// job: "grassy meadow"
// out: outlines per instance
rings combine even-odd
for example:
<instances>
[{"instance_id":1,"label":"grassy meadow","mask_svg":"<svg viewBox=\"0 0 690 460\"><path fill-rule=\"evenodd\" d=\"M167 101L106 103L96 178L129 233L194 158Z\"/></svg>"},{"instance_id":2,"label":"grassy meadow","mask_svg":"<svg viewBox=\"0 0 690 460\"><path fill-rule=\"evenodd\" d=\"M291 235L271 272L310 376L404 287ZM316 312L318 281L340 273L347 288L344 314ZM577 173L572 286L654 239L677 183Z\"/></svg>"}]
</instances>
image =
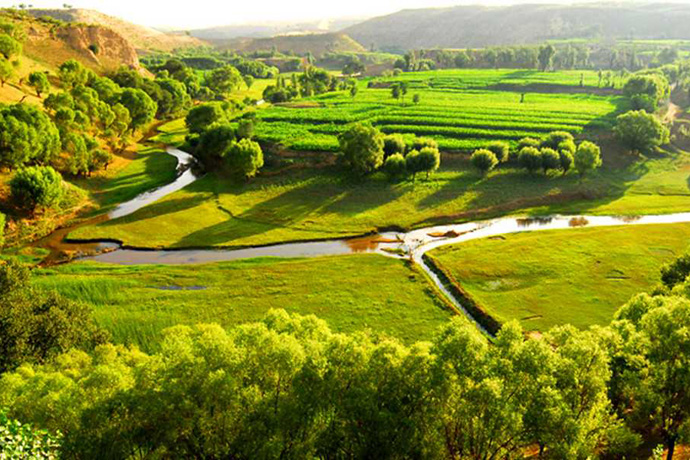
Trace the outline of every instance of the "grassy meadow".
<instances>
[{"instance_id":1,"label":"grassy meadow","mask_svg":"<svg viewBox=\"0 0 690 460\"><path fill-rule=\"evenodd\" d=\"M120 343L135 343L148 350L154 347L160 330L178 324L217 323L227 327L261 319L270 308L280 308L302 314L313 314L327 321L333 330L349 332L368 329L400 338L409 343L430 339L438 327L447 321L453 314L440 300L422 272L402 261L372 254L300 259L260 259L195 266L120 266L81 262L36 271L35 283L47 289L54 289L67 296L91 305L98 322L112 333L114 340Z\"/></svg>"},{"instance_id":2,"label":"grassy meadow","mask_svg":"<svg viewBox=\"0 0 690 460\"><path fill-rule=\"evenodd\" d=\"M437 249L429 253L441 267L493 316L500 321L519 320L527 330L545 330L556 325L571 324L582 329L595 324L604 325L610 322L615 311L637 293L651 290L660 280L660 267L686 251L690 243L690 224L669 224L527 232L474 241Z\"/></svg>"}]
</instances>

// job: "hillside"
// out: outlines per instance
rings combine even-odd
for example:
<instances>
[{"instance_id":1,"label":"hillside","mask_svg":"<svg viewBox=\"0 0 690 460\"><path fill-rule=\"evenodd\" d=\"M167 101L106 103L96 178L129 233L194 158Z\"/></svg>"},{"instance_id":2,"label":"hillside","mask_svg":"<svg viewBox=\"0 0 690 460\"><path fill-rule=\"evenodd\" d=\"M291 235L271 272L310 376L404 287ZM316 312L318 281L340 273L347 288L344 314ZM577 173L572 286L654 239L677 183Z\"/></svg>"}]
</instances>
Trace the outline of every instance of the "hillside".
<instances>
[{"instance_id":1,"label":"hillside","mask_svg":"<svg viewBox=\"0 0 690 460\"><path fill-rule=\"evenodd\" d=\"M218 40L238 38L267 38L279 35L317 33L321 33L337 31L362 22L363 18L355 19L340 18L338 19L330 19L319 21L289 22L268 22L252 24L244 24L230 25L194 30L190 31L191 36L206 40Z\"/></svg>"},{"instance_id":2,"label":"hillside","mask_svg":"<svg viewBox=\"0 0 690 460\"><path fill-rule=\"evenodd\" d=\"M97 11L85 9L30 9L29 12L36 17L48 16L66 22L103 26L111 29L128 40L140 52L156 50L161 51L170 51L176 48L192 47L204 45L201 40L182 33L166 33L150 28L134 24L121 19L104 14Z\"/></svg>"},{"instance_id":3,"label":"hillside","mask_svg":"<svg viewBox=\"0 0 690 460\"><path fill-rule=\"evenodd\" d=\"M301 55L311 52L314 56L319 57L328 52L366 52L365 48L347 35L340 33L325 33L321 34L289 35L254 39L247 38L224 40L208 40L213 44L223 49L228 49L243 52L266 51L276 50L280 52L289 52Z\"/></svg>"},{"instance_id":4,"label":"hillside","mask_svg":"<svg viewBox=\"0 0 690 460\"><path fill-rule=\"evenodd\" d=\"M467 48L500 45L538 43L550 39L594 38L673 39L690 39L690 29L686 26L690 21L690 4L602 4L580 5L521 5L502 7L466 6L405 10L386 16L375 18L347 28L342 31L366 46L374 45L377 49L390 50L443 47L448 48Z\"/></svg>"}]
</instances>

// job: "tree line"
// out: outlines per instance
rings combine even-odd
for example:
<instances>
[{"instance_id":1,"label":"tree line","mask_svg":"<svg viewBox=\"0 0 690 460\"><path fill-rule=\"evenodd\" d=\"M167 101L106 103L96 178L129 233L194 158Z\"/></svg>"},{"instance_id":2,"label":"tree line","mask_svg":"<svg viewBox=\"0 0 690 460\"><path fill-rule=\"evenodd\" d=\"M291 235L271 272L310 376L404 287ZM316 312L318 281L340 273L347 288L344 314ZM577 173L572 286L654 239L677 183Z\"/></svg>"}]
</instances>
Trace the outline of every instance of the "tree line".
<instances>
[{"instance_id":1,"label":"tree line","mask_svg":"<svg viewBox=\"0 0 690 460\"><path fill-rule=\"evenodd\" d=\"M650 294L638 295L618 310L608 326L579 330L571 326L554 327L539 336L527 335L516 321L505 324L494 338L488 339L463 317L455 317L429 341L407 345L372 331L346 334L332 332L322 320L272 310L262 321L225 330L216 325L178 326L164 331L158 352L145 353L134 347L110 344L83 307L31 287L29 271L14 261L0 267L0 329L5 339L0 343L0 406L8 417L55 434L60 432L59 453L68 458L194 457L199 458L418 458L497 459L523 458L528 451L543 459L639 458L641 445L664 445L671 460L676 446L690 435L690 337L690 303L686 297L690 256L684 256L662 269L662 283Z\"/></svg>"}]
</instances>

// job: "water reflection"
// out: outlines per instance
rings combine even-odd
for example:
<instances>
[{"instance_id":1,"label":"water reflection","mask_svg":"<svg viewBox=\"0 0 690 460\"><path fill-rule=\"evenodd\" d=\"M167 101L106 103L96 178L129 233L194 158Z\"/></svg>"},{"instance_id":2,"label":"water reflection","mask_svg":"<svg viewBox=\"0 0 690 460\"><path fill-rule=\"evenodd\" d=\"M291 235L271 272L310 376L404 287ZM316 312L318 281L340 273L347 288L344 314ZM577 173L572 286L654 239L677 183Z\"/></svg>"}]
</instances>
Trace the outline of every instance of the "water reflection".
<instances>
[{"instance_id":1,"label":"water reflection","mask_svg":"<svg viewBox=\"0 0 690 460\"><path fill-rule=\"evenodd\" d=\"M568 223L569 227L584 227L588 225L589 225L589 220L584 217L579 216L581 217L574 217L570 219Z\"/></svg>"},{"instance_id":2,"label":"water reflection","mask_svg":"<svg viewBox=\"0 0 690 460\"><path fill-rule=\"evenodd\" d=\"M517 218L516 220L518 227L524 228L534 226L542 226L550 224L553 220L554 217L548 216L546 217L539 217Z\"/></svg>"}]
</instances>

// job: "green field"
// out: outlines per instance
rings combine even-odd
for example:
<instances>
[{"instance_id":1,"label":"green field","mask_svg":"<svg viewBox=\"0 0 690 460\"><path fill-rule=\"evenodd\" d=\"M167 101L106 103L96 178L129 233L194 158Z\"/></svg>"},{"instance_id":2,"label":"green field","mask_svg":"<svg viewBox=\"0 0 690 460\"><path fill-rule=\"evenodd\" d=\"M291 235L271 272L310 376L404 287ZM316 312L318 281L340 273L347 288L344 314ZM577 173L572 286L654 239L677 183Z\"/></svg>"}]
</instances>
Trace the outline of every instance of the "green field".
<instances>
[{"instance_id":1,"label":"green field","mask_svg":"<svg viewBox=\"0 0 690 460\"><path fill-rule=\"evenodd\" d=\"M582 329L594 324L604 325L609 323L615 310L637 293L648 291L660 282L660 267L686 251L690 243L690 224L673 224L529 232L476 241L436 249L430 254L444 270L493 316L502 322L518 319L527 330L545 330L556 325L571 324Z\"/></svg>"},{"instance_id":2,"label":"green field","mask_svg":"<svg viewBox=\"0 0 690 460\"><path fill-rule=\"evenodd\" d=\"M332 329L339 331L354 331L367 329L395 336L409 342L430 339L438 326L446 322L452 314L440 300L420 270L410 268L405 262L377 255L354 255L348 256L285 260L275 259L262 259L195 266L118 266L81 262L36 271L36 284L93 306L96 320L112 333L116 342L135 343L147 349L153 347L162 329L178 324L217 323L227 327L241 323L260 320L270 308L280 308L302 314L313 314L327 321ZM188 290L170 290L184 286Z\"/></svg>"},{"instance_id":3,"label":"green field","mask_svg":"<svg viewBox=\"0 0 690 460\"><path fill-rule=\"evenodd\" d=\"M359 92L354 99L346 92L330 93L305 99L298 103L271 107L257 111L260 122L256 135L260 141L275 143L292 150L320 151L334 151L338 149L337 135L344 130L346 124L357 121L370 122L384 132L433 137L444 150L471 150L495 140L503 140L513 144L522 137L541 137L549 131L564 130L576 135L588 130L610 128L614 115L626 105L622 97L597 94L598 75L592 71L541 72L526 70L489 70L467 69L409 73L379 81L377 85L386 87L368 88L369 78L359 82ZM409 86L409 93L404 101L397 101L391 98L389 85L405 80ZM414 94L420 95L420 102L417 106L411 102ZM579 85L583 75L583 88ZM526 98L521 102L523 92Z\"/></svg>"}]
</instances>

